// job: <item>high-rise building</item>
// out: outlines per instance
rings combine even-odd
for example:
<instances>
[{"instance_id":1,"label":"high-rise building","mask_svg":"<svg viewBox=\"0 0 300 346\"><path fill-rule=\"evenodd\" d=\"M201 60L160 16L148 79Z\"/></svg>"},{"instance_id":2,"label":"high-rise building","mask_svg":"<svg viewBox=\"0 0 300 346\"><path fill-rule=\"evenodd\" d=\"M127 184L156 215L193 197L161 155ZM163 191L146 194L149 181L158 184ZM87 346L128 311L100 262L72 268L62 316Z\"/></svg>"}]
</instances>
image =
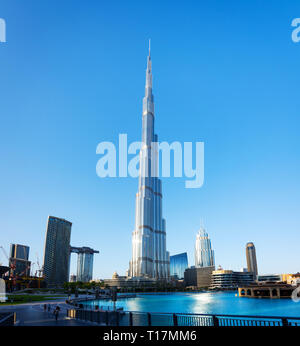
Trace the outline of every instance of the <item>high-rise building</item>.
<instances>
[{"instance_id":1,"label":"high-rise building","mask_svg":"<svg viewBox=\"0 0 300 346\"><path fill-rule=\"evenodd\" d=\"M131 277L141 277L158 279L167 279L169 275L169 271L170 265L168 253L166 249L166 223L162 216L162 185L161 180L157 177L158 163L157 157L158 153L156 146L152 143L158 143L158 137L154 131L154 101L152 91L152 64L149 45L149 53L147 61L145 95L143 99L142 130L142 146L140 152L140 160L139 183L138 192L136 196L135 228L132 234L132 257L129 271Z\"/></svg>"},{"instance_id":2,"label":"high-rise building","mask_svg":"<svg viewBox=\"0 0 300 346\"><path fill-rule=\"evenodd\" d=\"M170 275L171 277L175 277L178 279L183 279L184 277L184 272L188 267L188 259L186 251L185 253L181 253L176 255L170 256Z\"/></svg>"},{"instance_id":3,"label":"high-rise building","mask_svg":"<svg viewBox=\"0 0 300 346\"><path fill-rule=\"evenodd\" d=\"M61 285L69 280L70 254L70 243L71 231L72 223L64 219L59 218L51 216L49 216L48 219L46 235L44 255L44 272L45 280L48 285Z\"/></svg>"},{"instance_id":4,"label":"high-rise building","mask_svg":"<svg viewBox=\"0 0 300 346\"><path fill-rule=\"evenodd\" d=\"M196 237L195 250L195 267L206 267L215 266L214 253L211 246L211 241L207 233L203 227L201 227Z\"/></svg>"},{"instance_id":5,"label":"high-rise building","mask_svg":"<svg viewBox=\"0 0 300 346\"><path fill-rule=\"evenodd\" d=\"M256 255L256 251L253 242L248 242L246 245L246 253L247 265L248 271L253 273L255 277L256 278L258 274L257 262Z\"/></svg>"},{"instance_id":6,"label":"high-rise building","mask_svg":"<svg viewBox=\"0 0 300 346\"><path fill-rule=\"evenodd\" d=\"M10 248L10 252L9 263L10 268L13 268L13 274L17 276L28 276L30 275L30 271L31 263L28 259L29 259L29 247L24 245L16 244L11 244Z\"/></svg>"},{"instance_id":7,"label":"high-rise building","mask_svg":"<svg viewBox=\"0 0 300 346\"><path fill-rule=\"evenodd\" d=\"M99 253L99 251L91 249L92 248L86 247L71 247L70 251L71 253L73 252L78 254L77 267L77 275L76 277L77 281L88 282L92 280L93 272L93 263L94 253Z\"/></svg>"}]
</instances>

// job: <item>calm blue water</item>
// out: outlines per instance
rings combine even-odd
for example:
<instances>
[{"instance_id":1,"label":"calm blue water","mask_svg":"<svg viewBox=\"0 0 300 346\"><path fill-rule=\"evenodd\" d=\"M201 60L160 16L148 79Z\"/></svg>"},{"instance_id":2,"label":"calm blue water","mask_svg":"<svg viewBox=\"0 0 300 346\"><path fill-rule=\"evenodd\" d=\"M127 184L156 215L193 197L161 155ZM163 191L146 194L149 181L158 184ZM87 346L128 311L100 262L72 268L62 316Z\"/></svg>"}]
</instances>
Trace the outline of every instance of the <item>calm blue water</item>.
<instances>
[{"instance_id":1,"label":"calm blue water","mask_svg":"<svg viewBox=\"0 0 300 346\"><path fill-rule=\"evenodd\" d=\"M291 299L266 299L239 297L235 296L236 293L230 292L204 292L200 293L184 293L152 294L139 294L134 298L121 299L117 301L116 307L122 307L126 311L157 312L197 313L208 314L223 314L246 315L284 316L296 317L300 317L300 302L296 303ZM113 303L109 301L100 300L98 301L82 302L84 304L92 307L96 305L113 307Z\"/></svg>"}]
</instances>

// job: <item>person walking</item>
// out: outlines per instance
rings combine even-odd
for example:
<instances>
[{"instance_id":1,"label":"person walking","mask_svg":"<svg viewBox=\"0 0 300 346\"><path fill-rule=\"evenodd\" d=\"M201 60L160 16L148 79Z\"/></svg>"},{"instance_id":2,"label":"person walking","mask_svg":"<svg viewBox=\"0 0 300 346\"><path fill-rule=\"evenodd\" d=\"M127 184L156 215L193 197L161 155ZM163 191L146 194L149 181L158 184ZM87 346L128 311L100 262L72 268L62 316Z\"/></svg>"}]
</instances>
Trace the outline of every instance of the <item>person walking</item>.
<instances>
[{"instance_id":1,"label":"person walking","mask_svg":"<svg viewBox=\"0 0 300 346\"><path fill-rule=\"evenodd\" d=\"M54 313L55 319L57 322L58 318L59 310L56 308L55 307L53 314Z\"/></svg>"},{"instance_id":2,"label":"person walking","mask_svg":"<svg viewBox=\"0 0 300 346\"><path fill-rule=\"evenodd\" d=\"M46 312L47 308L47 304L44 304L44 312Z\"/></svg>"}]
</instances>

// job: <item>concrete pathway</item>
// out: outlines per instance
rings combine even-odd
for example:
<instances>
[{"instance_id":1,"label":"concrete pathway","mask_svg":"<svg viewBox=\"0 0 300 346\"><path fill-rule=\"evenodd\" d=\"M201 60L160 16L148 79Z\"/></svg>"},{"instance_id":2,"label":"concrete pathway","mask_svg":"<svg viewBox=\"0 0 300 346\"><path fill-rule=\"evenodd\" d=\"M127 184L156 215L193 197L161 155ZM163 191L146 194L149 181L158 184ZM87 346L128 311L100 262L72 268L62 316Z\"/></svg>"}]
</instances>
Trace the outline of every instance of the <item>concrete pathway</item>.
<instances>
[{"instance_id":1,"label":"concrete pathway","mask_svg":"<svg viewBox=\"0 0 300 346\"><path fill-rule=\"evenodd\" d=\"M15 305L8 305L0 307L0 312L16 312L16 324L14 325L21 326L71 326L90 325L94 325L94 323L76 320L67 318L67 309L70 308L64 301L59 300L55 301L51 300L52 301L39 302L23 304ZM60 306L60 310L58 319L56 322L53 312L56 306ZM51 308L50 312L44 310L44 304L50 304Z\"/></svg>"}]
</instances>

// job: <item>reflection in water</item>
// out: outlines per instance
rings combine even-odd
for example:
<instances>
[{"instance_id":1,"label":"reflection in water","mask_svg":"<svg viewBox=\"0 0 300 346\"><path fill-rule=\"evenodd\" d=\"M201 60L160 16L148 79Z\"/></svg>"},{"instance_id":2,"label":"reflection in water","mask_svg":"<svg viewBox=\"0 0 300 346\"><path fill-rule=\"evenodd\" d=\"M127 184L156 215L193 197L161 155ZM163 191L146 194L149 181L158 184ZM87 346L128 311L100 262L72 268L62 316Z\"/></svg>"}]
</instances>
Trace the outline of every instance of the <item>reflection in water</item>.
<instances>
[{"instance_id":1,"label":"reflection in water","mask_svg":"<svg viewBox=\"0 0 300 346\"><path fill-rule=\"evenodd\" d=\"M300 304L295 303L292 299L266 299L242 298L235 296L235 292L205 292L201 293L184 293L152 294L137 294L136 298L120 299L117 302L117 308L122 307L126 311L161 312L191 313L214 314L256 315L283 316L287 316L300 317ZM111 310L114 304L110 301L98 300L100 301L84 302L84 304L94 307L96 305L109 307Z\"/></svg>"}]
</instances>

